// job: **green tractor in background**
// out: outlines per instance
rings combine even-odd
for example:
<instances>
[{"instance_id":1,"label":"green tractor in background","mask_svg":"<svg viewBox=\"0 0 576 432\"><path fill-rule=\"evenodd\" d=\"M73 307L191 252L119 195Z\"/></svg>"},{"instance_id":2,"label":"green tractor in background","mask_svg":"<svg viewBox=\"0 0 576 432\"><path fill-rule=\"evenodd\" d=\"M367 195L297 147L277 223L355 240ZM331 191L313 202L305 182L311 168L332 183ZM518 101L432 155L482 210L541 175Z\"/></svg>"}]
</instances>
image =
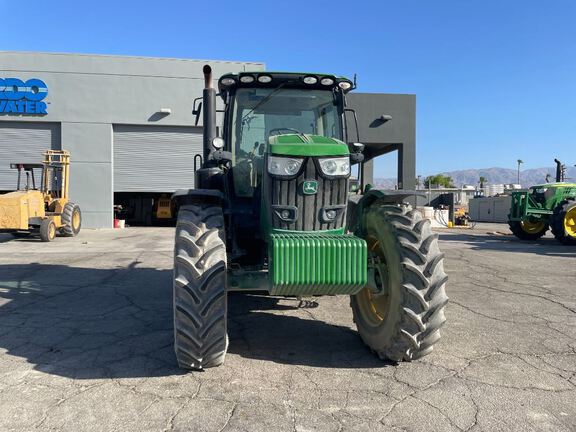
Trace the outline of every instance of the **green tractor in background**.
<instances>
[{"instance_id":1,"label":"green tractor in background","mask_svg":"<svg viewBox=\"0 0 576 432\"><path fill-rule=\"evenodd\" d=\"M551 228L553 234L558 241L566 245L576 245L576 183L563 183L565 167L555 158L557 166L556 175L556 182L532 186L526 191L512 192L511 210L508 218L510 229L515 236L523 240L535 240L540 238Z\"/></svg>"},{"instance_id":2,"label":"green tractor in background","mask_svg":"<svg viewBox=\"0 0 576 432\"><path fill-rule=\"evenodd\" d=\"M297 297L341 294L350 296L353 315L361 338L380 358L397 361L417 359L431 352L445 320L444 309L447 302L443 256L438 247L438 236L431 231L430 223L405 202L415 191L386 191L373 189L363 183L364 145L348 140L346 95L354 86L351 81L331 75L265 72L246 72L224 75L218 80L219 94L224 104L222 129L216 127L216 91L212 86L211 67L206 64L202 108L204 130L201 168L195 170L195 189L177 191L173 197L179 210L175 238L174 277L174 332L176 357L181 368L197 370L222 364L228 347L227 322L227 292L260 290L275 296ZM351 165L358 165L359 186L351 187ZM200 116L200 107L193 112Z\"/></svg>"}]
</instances>

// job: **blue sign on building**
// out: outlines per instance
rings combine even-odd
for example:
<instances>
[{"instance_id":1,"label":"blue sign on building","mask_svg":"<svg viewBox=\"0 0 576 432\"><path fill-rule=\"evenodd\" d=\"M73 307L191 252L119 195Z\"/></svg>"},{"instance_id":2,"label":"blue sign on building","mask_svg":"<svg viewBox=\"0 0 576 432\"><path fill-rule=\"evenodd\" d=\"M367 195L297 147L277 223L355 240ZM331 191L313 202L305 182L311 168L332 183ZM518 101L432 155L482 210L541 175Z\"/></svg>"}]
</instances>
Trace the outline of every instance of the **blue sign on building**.
<instances>
[{"instance_id":1,"label":"blue sign on building","mask_svg":"<svg viewBox=\"0 0 576 432\"><path fill-rule=\"evenodd\" d=\"M25 82L16 78L0 78L0 114L47 115L47 104L43 101L46 97L48 93L48 89L46 85L42 80L36 79L30 79Z\"/></svg>"}]
</instances>

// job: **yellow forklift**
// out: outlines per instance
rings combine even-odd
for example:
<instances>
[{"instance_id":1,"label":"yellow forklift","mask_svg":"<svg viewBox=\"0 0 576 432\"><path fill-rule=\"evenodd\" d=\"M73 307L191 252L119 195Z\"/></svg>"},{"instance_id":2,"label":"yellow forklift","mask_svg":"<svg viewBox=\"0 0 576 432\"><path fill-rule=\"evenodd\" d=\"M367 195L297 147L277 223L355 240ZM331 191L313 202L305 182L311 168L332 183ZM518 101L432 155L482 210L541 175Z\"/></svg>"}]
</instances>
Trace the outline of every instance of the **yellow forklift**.
<instances>
[{"instance_id":1,"label":"yellow forklift","mask_svg":"<svg viewBox=\"0 0 576 432\"><path fill-rule=\"evenodd\" d=\"M0 232L9 232L16 237L26 237L32 235L38 235L42 241L48 242L54 239L58 232L63 236L73 237L79 233L81 226L81 211L78 205L69 201L69 182L70 152L63 150L47 150L44 154L44 159L42 163L11 163L10 167L17 170L18 174L17 187L16 191L0 195ZM35 170L41 170L40 179L40 185L36 184Z\"/></svg>"}]
</instances>

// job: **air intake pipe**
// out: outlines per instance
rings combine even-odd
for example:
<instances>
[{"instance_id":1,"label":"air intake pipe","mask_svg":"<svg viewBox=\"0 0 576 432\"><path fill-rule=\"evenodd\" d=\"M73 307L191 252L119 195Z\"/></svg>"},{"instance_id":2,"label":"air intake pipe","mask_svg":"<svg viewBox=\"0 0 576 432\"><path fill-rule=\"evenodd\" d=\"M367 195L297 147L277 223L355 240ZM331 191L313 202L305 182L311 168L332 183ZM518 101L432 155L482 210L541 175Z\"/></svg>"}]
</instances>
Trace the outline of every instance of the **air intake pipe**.
<instances>
[{"instance_id":1,"label":"air intake pipe","mask_svg":"<svg viewBox=\"0 0 576 432\"><path fill-rule=\"evenodd\" d=\"M203 159L205 166L209 159L212 148L212 142L216 136L216 91L213 87L212 80L212 68L208 65L204 65L203 70L205 85L203 92Z\"/></svg>"}]
</instances>

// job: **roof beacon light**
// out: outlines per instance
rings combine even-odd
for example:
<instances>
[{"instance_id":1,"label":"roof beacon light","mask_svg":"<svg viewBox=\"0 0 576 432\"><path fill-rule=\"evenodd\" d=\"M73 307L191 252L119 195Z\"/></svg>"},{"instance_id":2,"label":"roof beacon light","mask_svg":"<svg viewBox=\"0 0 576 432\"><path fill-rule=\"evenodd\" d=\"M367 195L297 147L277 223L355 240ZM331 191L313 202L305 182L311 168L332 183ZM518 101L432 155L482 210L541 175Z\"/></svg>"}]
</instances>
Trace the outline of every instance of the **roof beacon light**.
<instances>
[{"instance_id":1,"label":"roof beacon light","mask_svg":"<svg viewBox=\"0 0 576 432\"><path fill-rule=\"evenodd\" d=\"M268 75L262 75L258 76L258 81L261 83L270 83L272 81L272 77Z\"/></svg>"},{"instance_id":2,"label":"roof beacon light","mask_svg":"<svg viewBox=\"0 0 576 432\"><path fill-rule=\"evenodd\" d=\"M330 86L334 84L334 80L332 78L324 77L326 78L322 78L320 82L321 84L326 86Z\"/></svg>"},{"instance_id":3,"label":"roof beacon light","mask_svg":"<svg viewBox=\"0 0 576 432\"><path fill-rule=\"evenodd\" d=\"M305 76L303 79L303 81L305 84L312 85L317 83L318 81L318 79L316 77L312 76Z\"/></svg>"},{"instance_id":4,"label":"roof beacon light","mask_svg":"<svg viewBox=\"0 0 576 432\"><path fill-rule=\"evenodd\" d=\"M254 76L250 75L244 75L240 77L240 82L247 84L250 83L254 82L255 80Z\"/></svg>"}]
</instances>

